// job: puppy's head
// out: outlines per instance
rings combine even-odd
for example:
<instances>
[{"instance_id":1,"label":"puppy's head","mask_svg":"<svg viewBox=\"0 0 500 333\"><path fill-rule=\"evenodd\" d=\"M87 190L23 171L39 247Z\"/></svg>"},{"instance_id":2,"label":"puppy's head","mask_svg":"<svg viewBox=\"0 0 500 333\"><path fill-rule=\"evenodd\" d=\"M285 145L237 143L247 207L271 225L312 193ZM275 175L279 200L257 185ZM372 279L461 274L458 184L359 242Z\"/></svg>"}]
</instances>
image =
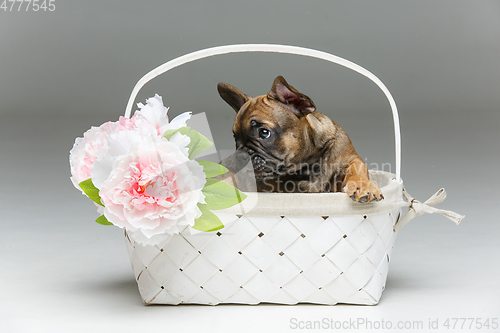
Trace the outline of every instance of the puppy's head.
<instances>
[{"instance_id":1,"label":"puppy's head","mask_svg":"<svg viewBox=\"0 0 500 333\"><path fill-rule=\"evenodd\" d=\"M288 84L283 77L278 76L275 80L269 93L258 97L250 97L232 86L224 83L218 83L218 90L221 97L237 112L234 123L233 130L237 150L247 152L251 158L257 178L271 177L288 172L294 172L298 170L301 163L310 163L311 156L315 155L321 147L324 137L323 125L315 116L316 107L311 99Z\"/></svg>"}]
</instances>

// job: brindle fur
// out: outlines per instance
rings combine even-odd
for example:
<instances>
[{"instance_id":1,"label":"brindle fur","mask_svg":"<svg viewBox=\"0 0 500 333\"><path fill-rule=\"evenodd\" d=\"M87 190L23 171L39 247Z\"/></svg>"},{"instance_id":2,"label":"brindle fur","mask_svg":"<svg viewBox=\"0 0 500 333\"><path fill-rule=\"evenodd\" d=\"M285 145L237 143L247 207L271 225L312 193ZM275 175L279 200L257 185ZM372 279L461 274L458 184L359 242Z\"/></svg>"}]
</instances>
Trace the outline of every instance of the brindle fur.
<instances>
[{"instance_id":1,"label":"brindle fur","mask_svg":"<svg viewBox=\"0 0 500 333\"><path fill-rule=\"evenodd\" d=\"M221 162L232 172L223 179L244 190L247 186L245 179L234 178L234 174L250 160L253 165L258 191L265 192L346 192L354 201L367 202L384 199L381 191L369 178L367 167L356 151L346 132L328 117L318 112L311 99L288 84L283 77L277 76L269 94L252 98L226 83L219 83L218 90L222 98L237 112L234 123L233 130L236 143L236 154ZM259 134L262 128L271 130L269 138L262 138Z\"/></svg>"}]
</instances>

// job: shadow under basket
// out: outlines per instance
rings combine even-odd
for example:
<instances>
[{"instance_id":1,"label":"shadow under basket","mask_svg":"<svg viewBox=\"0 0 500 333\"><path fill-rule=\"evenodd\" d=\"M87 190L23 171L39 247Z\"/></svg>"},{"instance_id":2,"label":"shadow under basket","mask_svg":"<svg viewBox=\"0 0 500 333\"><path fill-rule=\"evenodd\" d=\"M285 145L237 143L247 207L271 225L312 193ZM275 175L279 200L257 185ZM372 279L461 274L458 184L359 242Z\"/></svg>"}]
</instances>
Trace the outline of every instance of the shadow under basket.
<instances>
[{"instance_id":1,"label":"shadow under basket","mask_svg":"<svg viewBox=\"0 0 500 333\"><path fill-rule=\"evenodd\" d=\"M214 212L226 227L216 232L194 234L187 228L158 245L143 246L135 242L129 233L125 232L126 244L141 296L145 304L201 304L212 305L228 303L245 304L274 303L283 304L311 303L333 305L339 303L370 305L377 304L385 287L390 258L398 230L416 216L426 213L440 213L458 224L464 216L432 207L447 197L443 188L423 203L412 198L405 190L400 176L401 162L401 142L398 112L393 98L383 83L369 71L349 61L321 51L287 45L243 44L216 47L197 51L169 61L144 76L135 86L128 102L125 116L129 118L138 91L151 79L171 69L192 61L222 54L248 52L264 52L293 54L321 59L349 68L369 78L385 93L392 110L395 134L396 174L380 171L370 171L370 179L378 185L384 196L384 201L363 204L355 202L344 193L245 193L249 196L240 204L227 209ZM405 216L401 216L402 207L409 207Z\"/></svg>"},{"instance_id":2,"label":"shadow under basket","mask_svg":"<svg viewBox=\"0 0 500 333\"><path fill-rule=\"evenodd\" d=\"M226 303L257 304L262 302L285 304L310 303L333 305L339 303L372 305L377 304L385 287L390 258L396 236L394 227L401 213L402 184L396 181L394 174L374 170L370 176L380 186L385 198L384 203L366 204L355 203L343 193L324 193L320 194L298 193L247 193L248 197L241 205L216 213L225 226L221 231L193 234L187 229L156 246L142 246L125 233L127 247L141 296L145 304L202 304L213 305Z\"/></svg>"}]
</instances>

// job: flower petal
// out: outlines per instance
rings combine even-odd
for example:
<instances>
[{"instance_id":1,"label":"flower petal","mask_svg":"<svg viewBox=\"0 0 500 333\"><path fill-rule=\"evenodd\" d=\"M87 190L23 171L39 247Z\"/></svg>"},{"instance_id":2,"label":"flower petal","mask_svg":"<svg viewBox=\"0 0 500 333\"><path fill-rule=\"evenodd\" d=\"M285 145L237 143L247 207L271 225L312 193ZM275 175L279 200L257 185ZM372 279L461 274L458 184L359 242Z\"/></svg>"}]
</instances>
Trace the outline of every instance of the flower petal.
<instances>
[{"instance_id":1,"label":"flower petal","mask_svg":"<svg viewBox=\"0 0 500 333\"><path fill-rule=\"evenodd\" d=\"M164 132L169 129L176 129L187 126L187 121L191 118L192 112L187 111L177 116L170 122L166 128L162 128Z\"/></svg>"}]
</instances>

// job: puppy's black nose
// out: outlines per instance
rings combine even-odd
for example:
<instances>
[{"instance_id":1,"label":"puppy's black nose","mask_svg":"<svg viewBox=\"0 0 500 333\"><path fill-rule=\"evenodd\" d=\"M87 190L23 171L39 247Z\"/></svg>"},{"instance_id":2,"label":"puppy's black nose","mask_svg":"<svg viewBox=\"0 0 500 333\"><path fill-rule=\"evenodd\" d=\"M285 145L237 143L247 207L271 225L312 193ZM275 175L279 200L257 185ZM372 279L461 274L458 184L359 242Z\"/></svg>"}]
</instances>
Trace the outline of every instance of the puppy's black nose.
<instances>
[{"instance_id":1,"label":"puppy's black nose","mask_svg":"<svg viewBox=\"0 0 500 333\"><path fill-rule=\"evenodd\" d=\"M252 159L252 161L254 165L255 169L260 170L262 170L264 168L265 164L265 160L260 156L254 156Z\"/></svg>"}]
</instances>

